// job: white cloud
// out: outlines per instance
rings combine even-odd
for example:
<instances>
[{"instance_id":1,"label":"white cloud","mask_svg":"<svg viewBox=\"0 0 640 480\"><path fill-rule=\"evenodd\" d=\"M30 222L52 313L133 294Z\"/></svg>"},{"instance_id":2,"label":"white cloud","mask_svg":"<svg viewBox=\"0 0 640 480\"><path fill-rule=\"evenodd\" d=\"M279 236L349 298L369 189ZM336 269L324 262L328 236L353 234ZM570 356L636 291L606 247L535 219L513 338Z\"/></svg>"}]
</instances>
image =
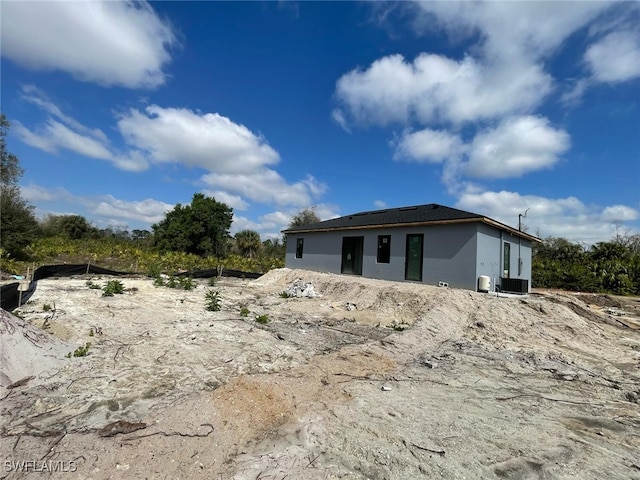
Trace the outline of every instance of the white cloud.
<instances>
[{"instance_id":1,"label":"white cloud","mask_svg":"<svg viewBox=\"0 0 640 480\"><path fill-rule=\"evenodd\" d=\"M118 199L108 194L103 200L98 202L91 210L93 214L103 217L117 218L120 224L127 220L133 220L149 224L156 223L162 220L167 212L173 209L174 206L154 199L147 199L140 201L126 201Z\"/></svg>"},{"instance_id":2,"label":"white cloud","mask_svg":"<svg viewBox=\"0 0 640 480\"><path fill-rule=\"evenodd\" d=\"M449 159L457 157L461 155L465 149L462 141L459 136L440 130L433 130L428 128L415 132L405 131L399 140L391 143L395 148L394 159L433 163L441 163Z\"/></svg>"},{"instance_id":3,"label":"white cloud","mask_svg":"<svg viewBox=\"0 0 640 480\"><path fill-rule=\"evenodd\" d=\"M215 198L217 202L218 201L224 203L235 210L239 210L241 211L245 210L249 207L249 203L244 200L241 196L237 195L233 195L227 192L219 190L205 190L201 193L203 193L207 196Z\"/></svg>"},{"instance_id":4,"label":"white cloud","mask_svg":"<svg viewBox=\"0 0 640 480\"><path fill-rule=\"evenodd\" d=\"M48 202L54 200L64 200L69 202L73 202L75 198L70 192L63 188L50 189L34 184L29 184L25 186L21 186L20 191L23 198L30 202Z\"/></svg>"},{"instance_id":5,"label":"white cloud","mask_svg":"<svg viewBox=\"0 0 640 480\"><path fill-rule=\"evenodd\" d=\"M613 205L605 208L602 213L601 217L603 221L614 222L634 221L640 218L640 212L633 208L627 206L621 205Z\"/></svg>"},{"instance_id":6,"label":"white cloud","mask_svg":"<svg viewBox=\"0 0 640 480\"><path fill-rule=\"evenodd\" d=\"M599 82L618 83L640 77L640 32L637 30L617 31L609 34L589 47L584 55L585 61L590 69L594 80Z\"/></svg>"},{"instance_id":7,"label":"white cloud","mask_svg":"<svg viewBox=\"0 0 640 480\"><path fill-rule=\"evenodd\" d=\"M634 220L640 217L640 212L631 207L619 205L604 207L586 205L576 197L558 198L549 198L533 195L522 195L516 192L502 191L498 192L486 191L484 192L472 192L462 194L456 204L457 208L485 215L515 228L518 226L519 214L527 215L521 222L528 227L527 232L545 238L550 236L566 238L575 242L582 242L588 245L612 239L616 232L616 222ZM614 218L622 214L625 218Z\"/></svg>"},{"instance_id":8,"label":"white cloud","mask_svg":"<svg viewBox=\"0 0 640 480\"><path fill-rule=\"evenodd\" d=\"M506 120L494 129L479 133L474 139L470 147L469 159L464 168L465 173L469 176L477 178L505 178L518 177L530 172L551 167L558 161L560 155L566 151L570 145L569 135L565 131L554 129L544 117L526 116Z\"/></svg>"},{"instance_id":9,"label":"white cloud","mask_svg":"<svg viewBox=\"0 0 640 480\"><path fill-rule=\"evenodd\" d=\"M373 203L376 208L381 209L387 208L387 206L388 206L386 202L381 200L375 200Z\"/></svg>"},{"instance_id":10,"label":"white cloud","mask_svg":"<svg viewBox=\"0 0 640 480\"><path fill-rule=\"evenodd\" d=\"M117 121L120 132L131 146L145 151L153 161L161 163L178 163L192 167L200 167L212 172L223 173L249 173L266 165L271 165L279 162L279 155L262 137L251 132L247 127L234 123L229 119L216 113L204 114L187 109L167 108L151 105L142 112L132 108Z\"/></svg>"},{"instance_id":11,"label":"white cloud","mask_svg":"<svg viewBox=\"0 0 640 480\"><path fill-rule=\"evenodd\" d=\"M166 77L162 69L171 59L169 49L176 44L176 37L170 25L159 18L146 1L108 1L43 2L15 1L3 2L1 31L2 55L28 68L39 70L61 70L69 73L79 80L93 82L104 85L117 85L134 88L141 87L155 87L164 83Z\"/></svg>"},{"instance_id":12,"label":"white cloud","mask_svg":"<svg viewBox=\"0 0 640 480\"><path fill-rule=\"evenodd\" d=\"M112 151L108 143L91 136L74 131L65 125L50 118L45 124L36 131L32 131L23 126L20 122L14 121L13 127L16 134L24 143L50 153L56 154L62 149L70 151L91 158L109 161L121 169L129 171L138 171L145 170L148 165L146 159L138 152L133 151L122 154ZM82 131L89 130L83 126Z\"/></svg>"},{"instance_id":13,"label":"white cloud","mask_svg":"<svg viewBox=\"0 0 640 480\"><path fill-rule=\"evenodd\" d=\"M86 196L76 195L63 188L49 188L34 184L30 184L20 188L24 198L35 205L38 216L42 217L47 214L76 214L84 216L96 224L107 225L127 225L132 221L144 228L163 219L166 212L170 211L174 206L155 199L147 199L138 201L122 200L110 195ZM56 207L56 211L51 210Z\"/></svg>"},{"instance_id":14,"label":"white cloud","mask_svg":"<svg viewBox=\"0 0 640 480\"><path fill-rule=\"evenodd\" d=\"M304 180L289 185L283 177L273 170L264 168L254 173L244 174L225 174L213 173L207 174L202 177L203 182L211 187L234 193L261 203L274 203L280 206L290 205L300 207L311 204L313 199L325 191L326 187L322 184L317 182L313 177L309 176Z\"/></svg>"},{"instance_id":15,"label":"white cloud","mask_svg":"<svg viewBox=\"0 0 640 480\"><path fill-rule=\"evenodd\" d=\"M414 120L422 124L448 122L461 123L494 118L509 114L526 112L534 108L551 91L552 79L537 65L514 62L507 65L485 65L469 56L458 62L439 55L422 53L412 62L408 62L400 55L391 55L377 60L366 70L356 69L342 76L336 84L336 95L339 105L332 116L340 118L343 126L347 118L356 124L367 125L375 124L384 126L395 122L408 123Z\"/></svg>"},{"instance_id":16,"label":"white cloud","mask_svg":"<svg viewBox=\"0 0 640 480\"><path fill-rule=\"evenodd\" d=\"M22 98L27 101L39 107L48 113L76 131L93 137L105 144L108 140L105 134L99 129L90 129L74 119L64 114L57 105L47 98L46 94L34 85L24 85Z\"/></svg>"}]
</instances>

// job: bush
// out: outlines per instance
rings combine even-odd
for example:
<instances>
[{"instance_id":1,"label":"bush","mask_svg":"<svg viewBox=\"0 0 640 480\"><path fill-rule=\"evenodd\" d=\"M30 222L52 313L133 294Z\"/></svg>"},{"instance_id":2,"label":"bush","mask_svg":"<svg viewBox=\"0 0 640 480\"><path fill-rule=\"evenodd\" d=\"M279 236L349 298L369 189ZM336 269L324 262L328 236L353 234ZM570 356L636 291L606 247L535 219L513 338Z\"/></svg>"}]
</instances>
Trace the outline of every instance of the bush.
<instances>
[{"instance_id":1,"label":"bush","mask_svg":"<svg viewBox=\"0 0 640 480\"><path fill-rule=\"evenodd\" d=\"M220 293L217 291L209 290L205 295L205 306L207 311L221 311L221 304Z\"/></svg>"},{"instance_id":2,"label":"bush","mask_svg":"<svg viewBox=\"0 0 640 480\"><path fill-rule=\"evenodd\" d=\"M102 297L114 296L114 294L123 294L124 290L124 285L118 280L110 280L104 285Z\"/></svg>"},{"instance_id":3,"label":"bush","mask_svg":"<svg viewBox=\"0 0 640 480\"><path fill-rule=\"evenodd\" d=\"M246 306L242 306L240 310L240 316L244 317L248 317L250 311Z\"/></svg>"},{"instance_id":4,"label":"bush","mask_svg":"<svg viewBox=\"0 0 640 480\"><path fill-rule=\"evenodd\" d=\"M83 346L81 346L76 349L73 353L69 352L66 356L67 358L71 358L71 356L76 357L84 357L88 355L89 348L90 348L92 343L88 342Z\"/></svg>"},{"instance_id":5,"label":"bush","mask_svg":"<svg viewBox=\"0 0 640 480\"><path fill-rule=\"evenodd\" d=\"M255 319L256 322L262 324L267 324L270 320L268 316L269 315L263 314L262 315L256 316Z\"/></svg>"}]
</instances>

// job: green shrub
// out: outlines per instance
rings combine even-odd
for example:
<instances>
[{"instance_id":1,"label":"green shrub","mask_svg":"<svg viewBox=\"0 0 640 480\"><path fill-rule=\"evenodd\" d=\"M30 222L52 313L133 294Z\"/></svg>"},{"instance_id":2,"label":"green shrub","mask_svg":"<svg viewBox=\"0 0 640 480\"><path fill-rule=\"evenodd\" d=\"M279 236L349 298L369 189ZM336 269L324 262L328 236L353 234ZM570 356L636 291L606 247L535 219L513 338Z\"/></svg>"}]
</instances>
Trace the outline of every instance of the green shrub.
<instances>
[{"instance_id":1,"label":"green shrub","mask_svg":"<svg viewBox=\"0 0 640 480\"><path fill-rule=\"evenodd\" d=\"M123 294L124 290L124 285L118 280L109 280L103 288L103 292L102 296L105 297L110 296L114 296L114 294Z\"/></svg>"},{"instance_id":2,"label":"green shrub","mask_svg":"<svg viewBox=\"0 0 640 480\"><path fill-rule=\"evenodd\" d=\"M184 290L191 290L195 288L195 285L192 278L190 277L183 276L179 277L179 283L180 287Z\"/></svg>"},{"instance_id":3,"label":"green shrub","mask_svg":"<svg viewBox=\"0 0 640 480\"><path fill-rule=\"evenodd\" d=\"M205 295L205 305L207 311L221 311L221 304L220 293L217 291L209 290Z\"/></svg>"},{"instance_id":4,"label":"green shrub","mask_svg":"<svg viewBox=\"0 0 640 480\"><path fill-rule=\"evenodd\" d=\"M157 287L164 286L165 284L163 277L159 274L158 275L154 277L154 280L153 285Z\"/></svg>"},{"instance_id":5,"label":"green shrub","mask_svg":"<svg viewBox=\"0 0 640 480\"><path fill-rule=\"evenodd\" d=\"M81 346L76 349L73 353L69 352L66 356L67 358L71 358L71 356L76 357L84 357L88 355L89 348L90 348L92 343L88 342L83 346Z\"/></svg>"},{"instance_id":6,"label":"green shrub","mask_svg":"<svg viewBox=\"0 0 640 480\"><path fill-rule=\"evenodd\" d=\"M47 304L44 304L43 306L43 310L44 312L48 312L52 310L52 309L51 305Z\"/></svg>"},{"instance_id":7,"label":"green shrub","mask_svg":"<svg viewBox=\"0 0 640 480\"><path fill-rule=\"evenodd\" d=\"M91 289L101 289L100 285L94 283L90 280L89 279L86 283L87 286Z\"/></svg>"},{"instance_id":8,"label":"green shrub","mask_svg":"<svg viewBox=\"0 0 640 480\"><path fill-rule=\"evenodd\" d=\"M257 316L256 315L255 320L256 322L262 324L266 324L270 321L268 315L264 314L261 315Z\"/></svg>"},{"instance_id":9,"label":"green shrub","mask_svg":"<svg viewBox=\"0 0 640 480\"><path fill-rule=\"evenodd\" d=\"M217 277L213 276L215 277L210 277L208 283L209 286L215 286L217 282Z\"/></svg>"},{"instance_id":10,"label":"green shrub","mask_svg":"<svg viewBox=\"0 0 640 480\"><path fill-rule=\"evenodd\" d=\"M282 298L289 298L293 296L286 291L283 291L278 295Z\"/></svg>"},{"instance_id":11,"label":"green shrub","mask_svg":"<svg viewBox=\"0 0 640 480\"><path fill-rule=\"evenodd\" d=\"M244 317L248 317L250 311L246 306L242 306L240 310L240 316Z\"/></svg>"}]
</instances>

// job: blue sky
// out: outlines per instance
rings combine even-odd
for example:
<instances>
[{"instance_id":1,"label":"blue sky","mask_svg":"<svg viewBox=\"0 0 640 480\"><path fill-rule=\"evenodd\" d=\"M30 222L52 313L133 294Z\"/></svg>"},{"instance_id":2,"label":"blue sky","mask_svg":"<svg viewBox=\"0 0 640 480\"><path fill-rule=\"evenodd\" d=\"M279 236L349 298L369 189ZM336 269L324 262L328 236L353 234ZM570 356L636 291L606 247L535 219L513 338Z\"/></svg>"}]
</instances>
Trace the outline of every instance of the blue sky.
<instances>
[{"instance_id":1,"label":"blue sky","mask_svg":"<svg viewBox=\"0 0 640 480\"><path fill-rule=\"evenodd\" d=\"M588 245L624 233L640 233L640 3L560 2L68 2L1 2L1 108L12 124L7 144L26 170L21 182L23 196L36 206L36 214L81 214L98 227L149 228L177 203L188 204L196 191L212 196L234 208L232 233L247 228L259 231L263 238L278 237L294 213L312 205L323 219L378 208L438 203L486 215L515 227L523 213L530 234L560 236Z\"/></svg>"}]
</instances>

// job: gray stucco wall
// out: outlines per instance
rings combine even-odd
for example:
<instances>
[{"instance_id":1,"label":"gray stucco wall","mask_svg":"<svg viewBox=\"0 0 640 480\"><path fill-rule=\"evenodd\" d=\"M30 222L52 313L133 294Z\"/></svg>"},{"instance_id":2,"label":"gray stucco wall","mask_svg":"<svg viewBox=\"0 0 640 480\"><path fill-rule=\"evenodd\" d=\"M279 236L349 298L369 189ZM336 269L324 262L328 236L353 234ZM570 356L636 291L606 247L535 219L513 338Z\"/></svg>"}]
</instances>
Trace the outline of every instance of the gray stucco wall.
<instances>
[{"instance_id":1,"label":"gray stucco wall","mask_svg":"<svg viewBox=\"0 0 640 480\"><path fill-rule=\"evenodd\" d=\"M531 278L531 242L521 239L484 224L475 222L446 225L437 225L425 227L371 229L327 232L317 232L287 235L286 267L340 274L341 270L342 237L364 236L362 276L370 278L405 281L406 235L420 233L424 234L422 283L436 285L441 281L446 282L452 287L476 290L479 276L486 275L493 279L490 286L494 287L494 276L498 283L501 274L504 242L511 243L511 278ZM378 235L391 235L390 263L377 263ZM295 258L297 238L304 238L303 258ZM518 275L518 251L522 259L522 273Z\"/></svg>"}]
</instances>

